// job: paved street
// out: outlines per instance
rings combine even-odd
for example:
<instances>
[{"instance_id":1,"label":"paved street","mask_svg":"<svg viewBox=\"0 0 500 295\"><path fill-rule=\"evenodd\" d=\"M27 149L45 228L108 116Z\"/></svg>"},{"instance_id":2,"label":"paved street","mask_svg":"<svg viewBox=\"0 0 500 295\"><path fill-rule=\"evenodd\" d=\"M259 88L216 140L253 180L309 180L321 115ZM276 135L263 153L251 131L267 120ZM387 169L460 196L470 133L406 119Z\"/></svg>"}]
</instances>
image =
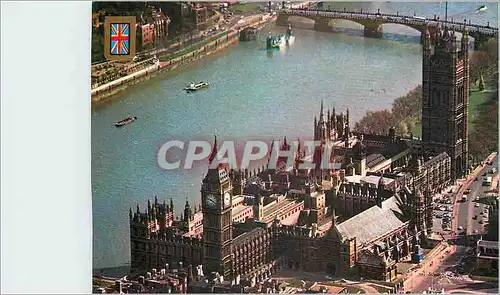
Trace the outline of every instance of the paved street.
<instances>
[{"instance_id":1,"label":"paved street","mask_svg":"<svg viewBox=\"0 0 500 295\"><path fill-rule=\"evenodd\" d=\"M405 284L405 289L410 290L414 293L419 293L429 288L436 289L444 289L446 293L450 293L454 289L456 292L464 290L468 293L497 293L499 288L494 286L496 285L471 280L463 271L473 262L472 254L469 254L471 249L464 246L452 246L438 255L432 260L432 264L426 264L413 275Z\"/></svg>"},{"instance_id":2,"label":"paved street","mask_svg":"<svg viewBox=\"0 0 500 295\"><path fill-rule=\"evenodd\" d=\"M467 195L467 202L461 202L458 207L457 222L457 226L458 228L462 227L466 233L468 235L485 232L484 221L488 214L481 214L484 212L486 205L475 201L480 199L478 198L484 197L486 193L492 189L491 186L483 186L483 178L487 176L493 176L489 173L494 166L498 170L497 155L491 159L492 165L484 165L475 176L471 176L465 189L470 189L470 191ZM456 197L461 198L461 195Z\"/></svg>"},{"instance_id":3,"label":"paved street","mask_svg":"<svg viewBox=\"0 0 500 295\"><path fill-rule=\"evenodd\" d=\"M494 167L498 169L497 156L489 158L493 165L485 165L475 170L473 174L466 179L462 180L462 186L456 195L456 199L452 219L452 231L458 235L472 234L476 231L479 233L484 233L485 229L483 224L483 215L480 213L484 212L485 206L484 204L478 204L477 206L476 198L484 197L487 191L491 190L491 186L483 186L483 177L492 175L487 173ZM463 195L467 195L467 200L465 202L461 201ZM466 189L470 189L469 193ZM476 215L478 217L473 219Z\"/></svg>"}]
</instances>

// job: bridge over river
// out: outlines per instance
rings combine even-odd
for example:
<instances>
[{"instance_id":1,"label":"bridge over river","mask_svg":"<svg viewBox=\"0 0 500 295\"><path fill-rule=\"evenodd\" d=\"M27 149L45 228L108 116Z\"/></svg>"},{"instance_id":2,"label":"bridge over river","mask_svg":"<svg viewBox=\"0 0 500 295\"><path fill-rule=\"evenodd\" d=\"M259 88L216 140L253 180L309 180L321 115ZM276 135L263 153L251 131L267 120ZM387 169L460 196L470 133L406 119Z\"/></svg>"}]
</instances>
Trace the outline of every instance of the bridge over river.
<instances>
[{"instance_id":1,"label":"bridge over river","mask_svg":"<svg viewBox=\"0 0 500 295\"><path fill-rule=\"evenodd\" d=\"M383 34L382 24L401 24L415 29L423 33L428 26L431 35L436 32L438 25L445 26L452 30L463 33L466 29L470 36L474 38L475 49L479 48L489 39L498 37L498 28L495 27L473 24L464 19L464 22L446 21L439 20L435 15L433 19L427 19L423 17L409 16L394 14L383 14L378 11L378 13L346 11L295 9L285 9L278 12L277 25L285 26L289 24L291 17L303 17L314 21L314 29L320 31L324 31L328 32L332 31L332 20L347 20L363 25L365 37L379 37Z\"/></svg>"}]
</instances>

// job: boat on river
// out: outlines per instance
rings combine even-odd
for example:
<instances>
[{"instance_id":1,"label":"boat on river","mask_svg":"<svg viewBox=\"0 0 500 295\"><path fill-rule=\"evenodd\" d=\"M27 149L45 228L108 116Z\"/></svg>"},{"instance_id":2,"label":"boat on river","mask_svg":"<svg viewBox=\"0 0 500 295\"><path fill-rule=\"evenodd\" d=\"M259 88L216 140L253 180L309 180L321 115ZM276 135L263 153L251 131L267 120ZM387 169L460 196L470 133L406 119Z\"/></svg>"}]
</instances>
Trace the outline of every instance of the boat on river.
<instances>
[{"instance_id":1,"label":"boat on river","mask_svg":"<svg viewBox=\"0 0 500 295\"><path fill-rule=\"evenodd\" d=\"M286 40L285 35L281 35L273 36L270 34L267 39L266 42L266 46L268 50L278 48L278 49L286 45Z\"/></svg>"},{"instance_id":2,"label":"boat on river","mask_svg":"<svg viewBox=\"0 0 500 295\"><path fill-rule=\"evenodd\" d=\"M477 12L483 12L488 10L486 9L488 9L486 5L482 5L484 6L480 6L476 11Z\"/></svg>"},{"instance_id":3,"label":"boat on river","mask_svg":"<svg viewBox=\"0 0 500 295\"><path fill-rule=\"evenodd\" d=\"M138 118L136 117L129 117L127 118L122 120L116 123L115 124L116 127L120 127L130 124L136 120Z\"/></svg>"},{"instance_id":4,"label":"boat on river","mask_svg":"<svg viewBox=\"0 0 500 295\"><path fill-rule=\"evenodd\" d=\"M295 37L292 32L291 24L289 24L288 27L287 32L285 36L286 43L287 45L291 45L294 41Z\"/></svg>"},{"instance_id":5,"label":"boat on river","mask_svg":"<svg viewBox=\"0 0 500 295\"><path fill-rule=\"evenodd\" d=\"M209 82L201 82L197 83L192 83L184 89L185 91L189 92L193 92L197 91L201 89L207 88L211 85L210 84Z\"/></svg>"}]
</instances>

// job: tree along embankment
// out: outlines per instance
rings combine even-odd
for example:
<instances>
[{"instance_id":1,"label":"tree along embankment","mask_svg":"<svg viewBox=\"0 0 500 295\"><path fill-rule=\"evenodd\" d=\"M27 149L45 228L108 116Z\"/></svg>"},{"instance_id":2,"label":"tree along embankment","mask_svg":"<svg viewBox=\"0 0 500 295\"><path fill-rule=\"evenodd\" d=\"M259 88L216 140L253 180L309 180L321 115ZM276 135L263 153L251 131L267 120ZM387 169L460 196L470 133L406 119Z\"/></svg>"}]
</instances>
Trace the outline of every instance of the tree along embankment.
<instances>
[{"instance_id":1,"label":"tree along embankment","mask_svg":"<svg viewBox=\"0 0 500 295\"><path fill-rule=\"evenodd\" d=\"M486 46L485 50L472 52L470 59L470 73L471 89L469 97L468 127L469 133L469 153L476 161L485 157L493 151L498 151L498 40L491 40ZM357 132L377 134L388 134L389 128L395 127L398 135L407 135L411 132L414 136L421 137L421 117L422 87L419 85L394 101L391 109L375 111L368 111L362 119L355 124L354 130Z\"/></svg>"}]
</instances>

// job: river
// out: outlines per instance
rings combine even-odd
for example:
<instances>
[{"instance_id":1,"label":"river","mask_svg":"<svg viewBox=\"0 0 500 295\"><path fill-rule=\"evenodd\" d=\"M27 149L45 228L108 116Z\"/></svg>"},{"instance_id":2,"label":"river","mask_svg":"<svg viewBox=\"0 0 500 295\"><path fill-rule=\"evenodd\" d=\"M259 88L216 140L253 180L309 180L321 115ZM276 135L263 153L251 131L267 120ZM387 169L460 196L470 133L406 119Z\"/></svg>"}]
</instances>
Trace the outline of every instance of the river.
<instances>
[{"instance_id":1,"label":"river","mask_svg":"<svg viewBox=\"0 0 500 295\"><path fill-rule=\"evenodd\" d=\"M259 36L260 41L237 44L230 49L202 60L171 73L167 73L124 91L111 101L92 109L92 139L93 268L122 266L130 262L128 211L138 203L143 209L147 199L157 195L160 200L173 198L177 214L182 212L186 198L194 205L200 202L200 184L206 168L187 171L163 171L156 165L156 151L167 139L180 138L185 139L211 136L215 133L220 137L242 137L263 136L284 137L311 136L314 117L318 113L321 99L329 109L333 107L340 111L350 108L351 124L360 119L366 111L389 108L394 99L421 83L421 46L418 42L420 33L400 25L384 25L385 36L381 39L364 38L357 33L347 34L324 33L295 28L296 41L290 48L269 54L262 49L267 32ZM359 9L392 13L403 12L431 17L435 14L444 14L444 4L410 3L330 3L332 9ZM480 15L473 12L481 3L455 3L449 3L449 16L466 17L483 24L488 21L496 25L498 7L488 2L488 11ZM182 88L192 81L211 81L211 89L187 95ZM128 116L138 116L138 121L123 128L116 128L112 124ZM356 29L357 25L347 21L345 27ZM275 32L283 32L285 28L270 28Z\"/></svg>"}]
</instances>

